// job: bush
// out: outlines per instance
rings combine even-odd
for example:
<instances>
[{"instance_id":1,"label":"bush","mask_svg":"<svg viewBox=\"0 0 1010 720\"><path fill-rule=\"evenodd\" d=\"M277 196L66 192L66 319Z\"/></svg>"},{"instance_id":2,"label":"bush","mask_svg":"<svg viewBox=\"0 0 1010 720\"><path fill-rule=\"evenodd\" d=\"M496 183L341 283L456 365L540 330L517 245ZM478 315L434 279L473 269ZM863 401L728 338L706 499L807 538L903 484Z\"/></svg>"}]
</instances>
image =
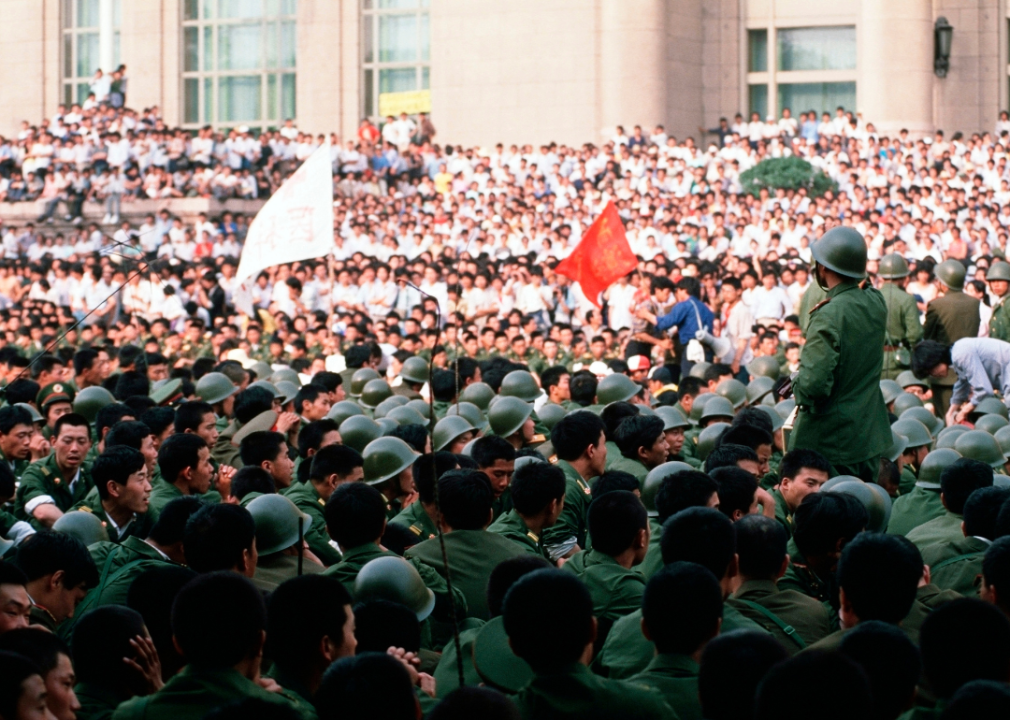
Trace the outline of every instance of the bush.
<instances>
[{"instance_id":1,"label":"bush","mask_svg":"<svg viewBox=\"0 0 1010 720\"><path fill-rule=\"evenodd\" d=\"M773 191L779 188L794 190L806 188L809 197L818 197L829 191L836 191L836 185L824 171L814 169L810 163L797 156L781 158L769 158L741 174L740 179L744 192L757 197L762 187Z\"/></svg>"}]
</instances>

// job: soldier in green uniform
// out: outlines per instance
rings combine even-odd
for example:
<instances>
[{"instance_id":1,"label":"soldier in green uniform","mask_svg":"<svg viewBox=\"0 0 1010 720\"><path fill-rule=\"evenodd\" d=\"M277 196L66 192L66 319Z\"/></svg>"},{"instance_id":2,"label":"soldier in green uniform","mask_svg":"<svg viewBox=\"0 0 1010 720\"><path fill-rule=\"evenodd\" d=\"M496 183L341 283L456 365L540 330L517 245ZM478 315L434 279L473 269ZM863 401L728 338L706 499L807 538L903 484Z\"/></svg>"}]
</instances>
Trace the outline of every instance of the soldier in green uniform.
<instances>
[{"instance_id":1,"label":"soldier in green uniform","mask_svg":"<svg viewBox=\"0 0 1010 720\"><path fill-rule=\"evenodd\" d=\"M42 530L24 540L18 547L14 562L27 578L25 588L32 603L30 618L32 625L40 625L54 632L69 618L73 618L77 606L85 596L89 588L94 587L99 581L98 571L84 544L74 536L49 530Z\"/></svg>"},{"instance_id":2,"label":"soldier in green uniform","mask_svg":"<svg viewBox=\"0 0 1010 720\"><path fill-rule=\"evenodd\" d=\"M883 366L881 378L894 379L903 370L909 367L909 349L922 339L922 327L919 321L919 313L915 300L904 289L909 273L908 265L904 258L897 254L888 254L879 261L878 276L885 280L880 290L887 307L887 320Z\"/></svg>"},{"instance_id":3,"label":"soldier in green uniform","mask_svg":"<svg viewBox=\"0 0 1010 720\"><path fill-rule=\"evenodd\" d=\"M186 433L179 433L171 436L163 442L158 454L158 464L161 476L152 485L148 512L155 523L162 510L173 499L185 496L197 496L209 503L220 502L221 498L217 492L210 490L213 470L210 460L210 451L205 441L198 435Z\"/></svg>"},{"instance_id":4,"label":"soldier in green uniform","mask_svg":"<svg viewBox=\"0 0 1010 720\"><path fill-rule=\"evenodd\" d=\"M40 390L36 400L37 405L44 419L45 424L42 431L44 437L48 440L52 437L55 427L55 422L60 416L73 412L74 391L68 383L56 382L47 385Z\"/></svg>"},{"instance_id":5,"label":"soldier in green uniform","mask_svg":"<svg viewBox=\"0 0 1010 720\"><path fill-rule=\"evenodd\" d=\"M940 496L941 485L940 480L943 471L959 459L961 455L950 448L940 448L929 453L922 462L915 485L910 493L900 496L894 501L887 528L887 533L903 535L937 517L943 515L944 509Z\"/></svg>"},{"instance_id":6,"label":"soldier in green uniform","mask_svg":"<svg viewBox=\"0 0 1010 720\"><path fill-rule=\"evenodd\" d=\"M539 557L550 559L542 539L543 531L556 523L564 506L566 479L560 468L543 462L527 462L513 475L511 483L511 496L514 506L511 510L499 517L488 529L491 533L497 533L517 543L528 552Z\"/></svg>"},{"instance_id":7,"label":"soldier in green uniform","mask_svg":"<svg viewBox=\"0 0 1010 720\"><path fill-rule=\"evenodd\" d=\"M637 415L623 419L617 427L614 439L621 454L620 460L609 465L608 470L620 470L631 474L642 483L650 470L668 461L669 450L664 421L661 417Z\"/></svg>"},{"instance_id":8,"label":"soldier in green uniform","mask_svg":"<svg viewBox=\"0 0 1010 720\"><path fill-rule=\"evenodd\" d=\"M934 272L945 294L928 303L922 338L950 345L963 338L978 336L980 321L980 301L963 292L966 274L965 266L955 259L949 259L937 266ZM945 378L933 380L933 399L937 416L942 418L946 415L956 378L952 367Z\"/></svg>"},{"instance_id":9,"label":"soldier in green uniform","mask_svg":"<svg viewBox=\"0 0 1010 720\"><path fill-rule=\"evenodd\" d=\"M411 399L423 399L419 391L428 382L429 364L422 358L415 356L406 359L401 368L400 375L402 383L392 388L393 393Z\"/></svg>"},{"instance_id":10,"label":"soldier in green uniform","mask_svg":"<svg viewBox=\"0 0 1010 720\"><path fill-rule=\"evenodd\" d=\"M1010 342L1010 310L1006 306L1006 300L1010 291L1010 263L1002 261L996 261L990 267L986 275L986 280L989 284L991 293L996 296L993 306L992 315L989 322L989 337Z\"/></svg>"},{"instance_id":11,"label":"soldier in green uniform","mask_svg":"<svg viewBox=\"0 0 1010 720\"><path fill-rule=\"evenodd\" d=\"M789 440L790 448L816 449L825 456L838 474L854 475L870 482L877 477L880 456L891 444L887 415L879 389L882 356L867 349L885 346L886 307L881 293L871 288L862 288L857 282L865 276L866 245L861 235L850 227L836 227L826 233L813 247L818 282L827 289L827 298L812 310L798 373L792 386L799 411Z\"/></svg>"},{"instance_id":12,"label":"soldier in green uniform","mask_svg":"<svg viewBox=\"0 0 1010 720\"><path fill-rule=\"evenodd\" d=\"M491 433L508 441L516 450L526 447L534 447L544 442L547 438L536 433L532 406L527 402L515 397L507 396L502 396L488 412L488 417Z\"/></svg>"},{"instance_id":13,"label":"soldier in green uniform","mask_svg":"<svg viewBox=\"0 0 1010 720\"><path fill-rule=\"evenodd\" d=\"M421 541L437 537L438 531L436 526L437 510L435 503L435 483L442 474L459 467L455 455L445 452L440 452L433 454L426 454L419 457L413 465L414 486L418 494L418 500L408 506L388 522L406 528Z\"/></svg>"},{"instance_id":14,"label":"soldier in green uniform","mask_svg":"<svg viewBox=\"0 0 1010 720\"><path fill-rule=\"evenodd\" d=\"M0 407L0 461L6 463L16 477L19 481L32 460L32 441L36 431L33 423L31 414L24 408L16 406Z\"/></svg>"},{"instance_id":15,"label":"soldier in green uniform","mask_svg":"<svg viewBox=\"0 0 1010 720\"><path fill-rule=\"evenodd\" d=\"M257 497L247 505L247 510L253 518L256 529L257 560L254 581L261 587L271 583L275 588L286 580L304 574L321 574L325 568L313 556L305 557L303 538L313 519L299 510L289 498L279 494L273 493Z\"/></svg>"},{"instance_id":16,"label":"soldier in green uniform","mask_svg":"<svg viewBox=\"0 0 1010 720\"><path fill-rule=\"evenodd\" d=\"M892 431L898 434L905 442L905 447L898 460L900 471L899 494L903 495L912 492L917 478L917 474L922 463L931 450L933 439L929 429L917 420L907 417L896 422L892 426Z\"/></svg>"},{"instance_id":17,"label":"soldier in green uniform","mask_svg":"<svg viewBox=\"0 0 1010 720\"><path fill-rule=\"evenodd\" d=\"M814 450L799 449L791 451L784 456L779 467L781 479L776 487L769 491L775 501L775 516L785 529L788 539L793 534L794 514L805 497L812 493L819 492L821 487L829 479L830 466L826 459Z\"/></svg>"},{"instance_id":18,"label":"soldier in green uniform","mask_svg":"<svg viewBox=\"0 0 1010 720\"><path fill-rule=\"evenodd\" d=\"M387 519L393 519L404 507L404 500L412 501L416 501L416 489L414 488L412 467L419 456L405 441L389 436L376 439L367 445L362 453L363 463L364 481L378 489L386 499L387 507Z\"/></svg>"},{"instance_id":19,"label":"soldier in green uniform","mask_svg":"<svg viewBox=\"0 0 1010 720\"><path fill-rule=\"evenodd\" d=\"M87 422L82 416L71 413L57 419L52 455L32 465L24 473L15 499L15 515L18 519L27 521L37 528L50 527L61 516L86 496L93 486L89 464L84 461L91 446L90 429Z\"/></svg>"},{"instance_id":20,"label":"soldier in green uniform","mask_svg":"<svg viewBox=\"0 0 1010 720\"><path fill-rule=\"evenodd\" d=\"M118 543L132 536L147 538L153 524L147 512L152 488L145 459L139 451L127 446L118 445L109 448L96 459L91 468L92 479L95 484L95 492L83 501L76 504L73 509L94 514L104 525L111 541ZM100 502L93 506L83 504L96 494Z\"/></svg>"},{"instance_id":21,"label":"soldier in green uniform","mask_svg":"<svg viewBox=\"0 0 1010 720\"><path fill-rule=\"evenodd\" d=\"M991 469L984 463L964 457L957 460L940 474L940 499L944 509L944 513L906 532L906 538L921 550L936 543L959 540L965 536L962 529L964 507L969 496L977 489L993 486L993 475Z\"/></svg>"}]
</instances>

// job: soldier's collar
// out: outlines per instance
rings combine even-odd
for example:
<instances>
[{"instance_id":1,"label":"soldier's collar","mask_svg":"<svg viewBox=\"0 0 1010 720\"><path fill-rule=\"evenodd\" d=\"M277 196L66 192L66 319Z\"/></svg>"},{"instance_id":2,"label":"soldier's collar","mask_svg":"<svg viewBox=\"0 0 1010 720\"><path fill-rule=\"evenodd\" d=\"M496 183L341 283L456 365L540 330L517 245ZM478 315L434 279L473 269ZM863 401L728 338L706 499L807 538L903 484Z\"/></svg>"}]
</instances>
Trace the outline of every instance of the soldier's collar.
<instances>
[{"instance_id":1,"label":"soldier's collar","mask_svg":"<svg viewBox=\"0 0 1010 720\"><path fill-rule=\"evenodd\" d=\"M919 487L924 489L933 490L940 490L941 488L940 483L935 483L922 481L918 481L915 483L915 487Z\"/></svg>"}]
</instances>

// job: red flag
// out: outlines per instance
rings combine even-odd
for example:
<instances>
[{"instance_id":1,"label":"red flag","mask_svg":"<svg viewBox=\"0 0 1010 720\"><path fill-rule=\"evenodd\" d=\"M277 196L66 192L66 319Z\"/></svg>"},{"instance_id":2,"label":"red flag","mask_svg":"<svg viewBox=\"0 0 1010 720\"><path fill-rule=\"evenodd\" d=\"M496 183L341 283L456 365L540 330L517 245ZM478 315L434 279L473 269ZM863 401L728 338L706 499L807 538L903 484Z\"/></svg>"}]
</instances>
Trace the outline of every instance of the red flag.
<instances>
[{"instance_id":1,"label":"red flag","mask_svg":"<svg viewBox=\"0 0 1010 720\"><path fill-rule=\"evenodd\" d=\"M580 283L581 289L589 300L600 308L599 294L621 277L636 269L638 261L627 240L623 224L612 200L587 231L574 251L557 266L555 271Z\"/></svg>"}]
</instances>

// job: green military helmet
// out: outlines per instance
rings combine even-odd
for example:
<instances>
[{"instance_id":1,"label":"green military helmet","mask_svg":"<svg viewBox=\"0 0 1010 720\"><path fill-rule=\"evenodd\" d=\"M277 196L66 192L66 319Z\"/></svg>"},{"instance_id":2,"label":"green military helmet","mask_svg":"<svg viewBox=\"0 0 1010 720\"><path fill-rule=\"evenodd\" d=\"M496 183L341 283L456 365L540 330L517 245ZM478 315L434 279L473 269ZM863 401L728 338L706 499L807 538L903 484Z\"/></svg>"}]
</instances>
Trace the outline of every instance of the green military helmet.
<instances>
[{"instance_id":1,"label":"green military helmet","mask_svg":"<svg viewBox=\"0 0 1010 720\"><path fill-rule=\"evenodd\" d=\"M1010 263L1004 262L1006 261L996 260L990 267L987 272L986 277L986 281L1006 281L1010 282Z\"/></svg>"},{"instance_id":2,"label":"green military helmet","mask_svg":"<svg viewBox=\"0 0 1010 720\"><path fill-rule=\"evenodd\" d=\"M728 399L716 394L712 399L707 402L701 415L700 420L704 421L714 417L722 417L727 418L731 421L735 414L733 405Z\"/></svg>"},{"instance_id":3,"label":"green military helmet","mask_svg":"<svg viewBox=\"0 0 1010 720\"><path fill-rule=\"evenodd\" d=\"M45 422L45 418L41 414L35 407L35 406L28 403L21 402L19 403L15 403L15 406L20 407L28 411L32 419L32 423L36 423Z\"/></svg>"},{"instance_id":4,"label":"green military helmet","mask_svg":"<svg viewBox=\"0 0 1010 720\"><path fill-rule=\"evenodd\" d=\"M445 416L456 415L464 417L476 430L483 432L488 429L489 424L484 414L477 405L470 402L462 401L449 407ZM553 427L541 413L540 418L551 427Z\"/></svg>"},{"instance_id":5,"label":"green military helmet","mask_svg":"<svg viewBox=\"0 0 1010 720\"><path fill-rule=\"evenodd\" d=\"M599 405L608 405L615 402L627 402L641 391L641 386L623 373L613 373L600 380L597 387L597 400Z\"/></svg>"},{"instance_id":6,"label":"green military helmet","mask_svg":"<svg viewBox=\"0 0 1010 720\"><path fill-rule=\"evenodd\" d=\"M99 411L106 406L116 402L115 398L110 391L100 386L92 386L79 391L75 398L73 405L74 412L81 415L87 419L89 423L94 423L96 417Z\"/></svg>"},{"instance_id":7,"label":"green military helmet","mask_svg":"<svg viewBox=\"0 0 1010 720\"><path fill-rule=\"evenodd\" d=\"M785 419L779 414L775 408L765 404L755 406L755 407L766 414L772 422L773 432L776 432L782 428L785 423Z\"/></svg>"},{"instance_id":8,"label":"green military helmet","mask_svg":"<svg viewBox=\"0 0 1010 720\"><path fill-rule=\"evenodd\" d=\"M691 409L689 421L694 425L699 425L705 405L711 400L717 396L713 393L706 393L708 392L695 396Z\"/></svg>"},{"instance_id":9,"label":"green military helmet","mask_svg":"<svg viewBox=\"0 0 1010 720\"><path fill-rule=\"evenodd\" d=\"M909 267L907 261L900 255L896 253L891 253L880 259L878 266L878 274L882 279L893 280L907 277L910 273Z\"/></svg>"},{"instance_id":10,"label":"green military helmet","mask_svg":"<svg viewBox=\"0 0 1010 720\"><path fill-rule=\"evenodd\" d=\"M281 401L282 405L294 400L300 390L300 386L298 384L285 380L280 380L275 383L277 389L281 394L283 398Z\"/></svg>"},{"instance_id":11,"label":"green military helmet","mask_svg":"<svg viewBox=\"0 0 1010 720\"><path fill-rule=\"evenodd\" d=\"M386 414L386 419L394 420L400 425L427 425L429 420L426 416L423 416L413 408L405 406L401 406L393 409Z\"/></svg>"},{"instance_id":12,"label":"green military helmet","mask_svg":"<svg viewBox=\"0 0 1010 720\"><path fill-rule=\"evenodd\" d=\"M418 412L423 417L427 418L430 417L431 411L431 405L426 401L422 399L413 399L405 403L404 406L411 408Z\"/></svg>"},{"instance_id":13,"label":"green military helmet","mask_svg":"<svg viewBox=\"0 0 1010 720\"><path fill-rule=\"evenodd\" d=\"M704 374L711 365L711 363L703 361L694 364L692 368L689 372L689 377L695 377L701 380L704 380Z\"/></svg>"},{"instance_id":14,"label":"green military helmet","mask_svg":"<svg viewBox=\"0 0 1010 720\"><path fill-rule=\"evenodd\" d=\"M78 538L86 547L99 542L106 542L110 540L105 524L91 512L80 510L64 513L52 526L53 531L59 532Z\"/></svg>"},{"instance_id":15,"label":"green military helmet","mask_svg":"<svg viewBox=\"0 0 1010 720\"><path fill-rule=\"evenodd\" d=\"M948 448L953 449L958 438L965 433L970 431L970 428L964 425L955 425L943 429L938 435L936 439L935 449Z\"/></svg>"},{"instance_id":16,"label":"green military helmet","mask_svg":"<svg viewBox=\"0 0 1010 720\"><path fill-rule=\"evenodd\" d=\"M775 411L786 421L796 406L795 398L788 398L778 402L774 407Z\"/></svg>"},{"instance_id":17,"label":"green military helmet","mask_svg":"<svg viewBox=\"0 0 1010 720\"><path fill-rule=\"evenodd\" d=\"M365 564L358 573L354 583L354 602L359 603L374 599L387 600L408 607L421 622L430 615L435 605L435 595L424 583L415 567L408 561L401 557L383 556L374 559Z\"/></svg>"},{"instance_id":18,"label":"green military helmet","mask_svg":"<svg viewBox=\"0 0 1010 720\"><path fill-rule=\"evenodd\" d=\"M261 556L276 553L296 545L308 530L312 522L312 517L302 511L286 496L275 493L258 496L245 507L254 518L257 550ZM301 533L299 533L299 524L301 524Z\"/></svg>"},{"instance_id":19,"label":"green military helmet","mask_svg":"<svg viewBox=\"0 0 1010 720\"><path fill-rule=\"evenodd\" d=\"M865 275L867 259L867 247L863 236L852 227L836 226L824 234L811 248L812 255L818 264L845 277L855 279L862 279Z\"/></svg>"},{"instance_id":20,"label":"green military helmet","mask_svg":"<svg viewBox=\"0 0 1010 720\"><path fill-rule=\"evenodd\" d=\"M505 438L509 437L521 429L523 425L533 412L532 405L516 397L502 397L488 412L488 418L492 432L496 435Z\"/></svg>"},{"instance_id":21,"label":"green military helmet","mask_svg":"<svg viewBox=\"0 0 1010 720\"><path fill-rule=\"evenodd\" d=\"M272 375L273 371L270 365L264 361L256 361L249 369L254 372L258 380L266 380Z\"/></svg>"},{"instance_id":22,"label":"green military helmet","mask_svg":"<svg viewBox=\"0 0 1010 720\"><path fill-rule=\"evenodd\" d=\"M936 266L934 273L941 283L950 289L958 291L963 290L966 274L966 269L964 265L955 259L949 259Z\"/></svg>"},{"instance_id":23,"label":"green military helmet","mask_svg":"<svg viewBox=\"0 0 1010 720\"><path fill-rule=\"evenodd\" d=\"M656 416L655 410L651 407L647 405L636 405L640 415L645 416Z\"/></svg>"},{"instance_id":24,"label":"green military helmet","mask_svg":"<svg viewBox=\"0 0 1010 720\"><path fill-rule=\"evenodd\" d=\"M899 417L907 410L914 407L923 408L924 406L920 398L910 393L902 391L894 400L893 413Z\"/></svg>"},{"instance_id":25,"label":"green military helmet","mask_svg":"<svg viewBox=\"0 0 1010 720\"><path fill-rule=\"evenodd\" d=\"M994 414L987 414L978 418L974 424L975 430L982 430L994 435L1000 429L1009 425L1008 420L1000 415Z\"/></svg>"},{"instance_id":26,"label":"green military helmet","mask_svg":"<svg viewBox=\"0 0 1010 720\"><path fill-rule=\"evenodd\" d=\"M383 435L381 426L375 421L363 415L352 415L343 421L338 427L343 444L348 446L361 453L369 443Z\"/></svg>"},{"instance_id":27,"label":"green military helmet","mask_svg":"<svg viewBox=\"0 0 1010 720\"><path fill-rule=\"evenodd\" d=\"M393 396L385 399L376 406L373 411L373 417L376 419L384 418L392 409L403 406L395 398L404 396Z\"/></svg>"},{"instance_id":28,"label":"green military helmet","mask_svg":"<svg viewBox=\"0 0 1010 720\"><path fill-rule=\"evenodd\" d=\"M196 385L196 395L202 400L212 405L218 403L239 392L239 388L225 375L219 372L209 372L200 378Z\"/></svg>"},{"instance_id":29,"label":"green military helmet","mask_svg":"<svg viewBox=\"0 0 1010 720\"><path fill-rule=\"evenodd\" d=\"M781 370L778 362L775 358L767 356L760 356L754 358L746 367L747 371L753 378L766 377L774 381L779 378Z\"/></svg>"},{"instance_id":30,"label":"green military helmet","mask_svg":"<svg viewBox=\"0 0 1010 720\"><path fill-rule=\"evenodd\" d=\"M715 389L715 393L729 400L732 404L734 410L738 409L747 403L747 388L743 383L738 380L731 378L720 382Z\"/></svg>"},{"instance_id":31,"label":"green military helmet","mask_svg":"<svg viewBox=\"0 0 1010 720\"><path fill-rule=\"evenodd\" d=\"M895 463L898 459L908 447L908 442L906 438L900 434L892 427L891 432L892 440L892 444L884 455L890 462Z\"/></svg>"},{"instance_id":32,"label":"green military helmet","mask_svg":"<svg viewBox=\"0 0 1010 720\"><path fill-rule=\"evenodd\" d=\"M400 426L399 423L394 420L387 417L377 419L375 421L380 428L382 436L390 435L394 430Z\"/></svg>"},{"instance_id":33,"label":"green military helmet","mask_svg":"<svg viewBox=\"0 0 1010 720\"><path fill-rule=\"evenodd\" d=\"M688 428L692 425L676 407L667 405L655 408L655 414L664 421L664 432L678 428Z\"/></svg>"},{"instance_id":34,"label":"green military helmet","mask_svg":"<svg viewBox=\"0 0 1010 720\"><path fill-rule=\"evenodd\" d=\"M351 382L347 394L351 397L356 399L360 397L365 386L370 380L380 379L379 373L370 367L363 367L354 372L351 378Z\"/></svg>"},{"instance_id":35,"label":"green military helmet","mask_svg":"<svg viewBox=\"0 0 1010 720\"><path fill-rule=\"evenodd\" d=\"M930 383L926 380L917 378L911 370L903 370L897 377L896 381L903 390L906 390L907 388L916 386L928 389L930 387Z\"/></svg>"},{"instance_id":36,"label":"green military helmet","mask_svg":"<svg viewBox=\"0 0 1010 720\"><path fill-rule=\"evenodd\" d=\"M969 415L969 420L976 416L980 416L988 414L995 414L1005 418L1010 419L1010 414L1007 407L1004 402L992 396L988 396L983 398Z\"/></svg>"},{"instance_id":37,"label":"green military helmet","mask_svg":"<svg viewBox=\"0 0 1010 720\"><path fill-rule=\"evenodd\" d=\"M294 383L297 386L301 387L301 379L296 371L290 368L281 368L271 374L269 380L276 384L283 381Z\"/></svg>"},{"instance_id":38,"label":"green military helmet","mask_svg":"<svg viewBox=\"0 0 1010 720\"><path fill-rule=\"evenodd\" d=\"M343 423L347 418L356 415L364 415L364 410L356 403L348 400L345 400L335 403L325 417L334 420L339 425Z\"/></svg>"},{"instance_id":39,"label":"green military helmet","mask_svg":"<svg viewBox=\"0 0 1010 720\"><path fill-rule=\"evenodd\" d=\"M534 672L527 662L513 652L509 643L502 615L492 619L480 628L473 642L473 666L481 680L482 684L508 694L516 694L534 679Z\"/></svg>"},{"instance_id":40,"label":"green military helmet","mask_svg":"<svg viewBox=\"0 0 1010 720\"><path fill-rule=\"evenodd\" d=\"M650 517L658 517L658 512L655 506L655 499L659 489L665 479L681 471L693 471L693 467L687 463L678 461L669 461L661 464L650 470L643 482L641 493L641 501L646 508Z\"/></svg>"},{"instance_id":41,"label":"green military helmet","mask_svg":"<svg viewBox=\"0 0 1010 720\"><path fill-rule=\"evenodd\" d=\"M891 426L892 430L896 432L905 438L907 442L906 448L914 448L931 445L934 440L928 428L918 421L911 418L904 418L894 422Z\"/></svg>"},{"instance_id":42,"label":"green military helmet","mask_svg":"<svg viewBox=\"0 0 1010 720\"><path fill-rule=\"evenodd\" d=\"M891 498L881 486L871 483L866 483L860 479L852 476L842 475L831 479L822 486L821 492L833 492L847 494L854 496L865 506L868 512L869 519L866 530L870 532L882 532L886 529L889 519L892 505Z\"/></svg>"},{"instance_id":43,"label":"green military helmet","mask_svg":"<svg viewBox=\"0 0 1010 720\"><path fill-rule=\"evenodd\" d=\"M282 404L293 397L288 398L279 390L275 384L267 380L258 380L249 384L248 388L258 387L267 390L275 399L279 399Z\"/></svg>"},{"instance_id":44,"label":"green military helmet","mask_svg":"<svg viewBox=\"0 0 1010 720\"><path fill-rule=\"evenodd\" d=\"M514 471L517 471L521 468L529 464L546 463L546 461L539 456L531 455L526 455L516 458L514 465ZM467 443L467 447L471 447L471 443Z\"/></svg>"},{"instance_id":45,"label":"green military helmet","mask_svg":"<svg viewBox=\"0 0 1010 720\"><path fill-rule=\"evenodd\" d=\"M997 441L1003 451L1006 458L1010 459L1010 425L1000 428L995 432L994 437Z\"/></svg>"},{"instance_id":46,"label":"green military helmet","mask_svg":"<svg viewBox=\"0 0 1010 720\"><path fill-rule=\"evenodd\" d=\"M423 384L428 382L429 370L428 362L423 357L415 356L405 360L401 368L400 375L404 381L411 383Z\"/></svg>"},{"instance_id":47,"label":"green military helmet","mask_svg":"<svg viewBox=\"0 0 1010 720\"><path fill-rule=\"evenodd\" d=\"M750 405L755 405L765 399L772 390L776 381L767 376L760 375L753 378L746 388L746 392L747 400Z\"/></svg>"},{"instance_id":48,"label":"green military helmet","mask_svg":"<svg viewBox=\"0 0 1010 720\"><path fill-rule=\"evenodd\" d=\"M541 390L532 374L524 370L517 370L507 373L501 383L499 394L503 396L507 396L516 397L527 402L533 402L540 396Z\"/></svg>"},{"instance_id":49,"label":"green military helmet","mask_svg":"<svg viewBox=\"0 0 1010 720\"><path fill-rule=\"evenodd\" d=\"M495 391L488 385L482 382L476 382L470 384L463 388L459 395L458 400L472 403L482 410L483 412L487 412L490 402L496 395Z\"/></svg>"},{"instance_id":50,"label":"green military helmet","mask_svg":"<svg viewBox=\"0 0 1010 720\"><path fill-rule=\"evenodd\" d=\"M1000 468L1005 464L1006 459L1001 448L993 436L983 430L972 430L959 436L955 442L954 449L964 457L970 458L987 464L994 468Z\"/></svg>"},{"instance_id":51,"label":"green military helmet","mask_svg":"<svg viewBox=\"0 0 1010 720\"><path fill-rule=\"evenodd\" d=\"M935 416L927 409L923 407L911 407L902 412L898 417L902 419L912 418L920 421L928 428L934 437L943 429L945 425L943 420Z\"/></svg>"},{"instance_id":52,"label":"green military helmet","mask_svg":"<svg viewBox=\"0 0 1010 720\"><path fill-rule=\"evenodd\" d=\"M376 485L396 476L412 465L419 456L405 441L395 437L380 437L368 444L362 452L364 474L366 483Z\"/></svg>"},{"instance_id":53,"label":"green military helmet","mask_svg":"<svg viewBox=\"0 0 1010 720\"><path fill-rule=\"evenodd\" d=\"M389 398L388 397L388 401L394 403L398 406L406 406L410 401L409 397L402 395L395 394Z\"/></svg>"},{"instance_id":54,"label":"green military helmet","mask_svg":"<svg viewBox=\"0 0 1010 720\"><path fill-rule=\"evenodd\" d=\"M885 405L888 405L893 402L902 391L902 389L895 380L883 379L879 381L880 388Z\"/></svg>"},{"instance_id":55,"label":"green military helmet","mask_svg":"<svg viewBox=\"0 0 1010 720\"><path fill-rule=\"evenodd\" d=\"M697 455L698 459L704 461L715 448L718 441L722 434L730 427L730 423L719 422L711 425L702 430L697 439Z\"/></svg>"},{"instance_id":56,"label":"green military helmet","mask_svg":"<svg viewBox=\"0 0 1010 720\"><path fill-rule=\"evenodd\" d=\"M917 484L927 488L940 489L940 477L944 469L948 468L961 457L960 453L951 448L938 448L926 455L920 466L917 478Z\"/></svg>"},{"instance_id":57,"label":"green military helmet","mask_svg":"<svg viewBox=\"0 0 1010 720\"><path fill-rule=\"evenodd\" d=\"M568 412L562 406L555 403L546 403L539 408L538 417L550 431Z\"/></svg>"},{"instance_id":58,"label":"green military helmet","mask_svg":"<svg viewBox=\"0 0 1010 720\"><path fill-rule=\"evenodd\" d=\"M360 395L359 402L364 408L373 409L384 400L392 396L392 390L387 382L380 378L368 381L362 390Z\"/></svg>"},{"instance_id":59,"label":"green military helmet","mask_svg":"<svg viewBox=\"0 0 1010 720\"><path fill-rule=\"evenodd\" d=\"M436 423L432 435L433 451L440 451L451 445L456 439L463 435L474 431L473 427L464 417L457 415L447 415Z\"/></svg>"}]
</instances>

